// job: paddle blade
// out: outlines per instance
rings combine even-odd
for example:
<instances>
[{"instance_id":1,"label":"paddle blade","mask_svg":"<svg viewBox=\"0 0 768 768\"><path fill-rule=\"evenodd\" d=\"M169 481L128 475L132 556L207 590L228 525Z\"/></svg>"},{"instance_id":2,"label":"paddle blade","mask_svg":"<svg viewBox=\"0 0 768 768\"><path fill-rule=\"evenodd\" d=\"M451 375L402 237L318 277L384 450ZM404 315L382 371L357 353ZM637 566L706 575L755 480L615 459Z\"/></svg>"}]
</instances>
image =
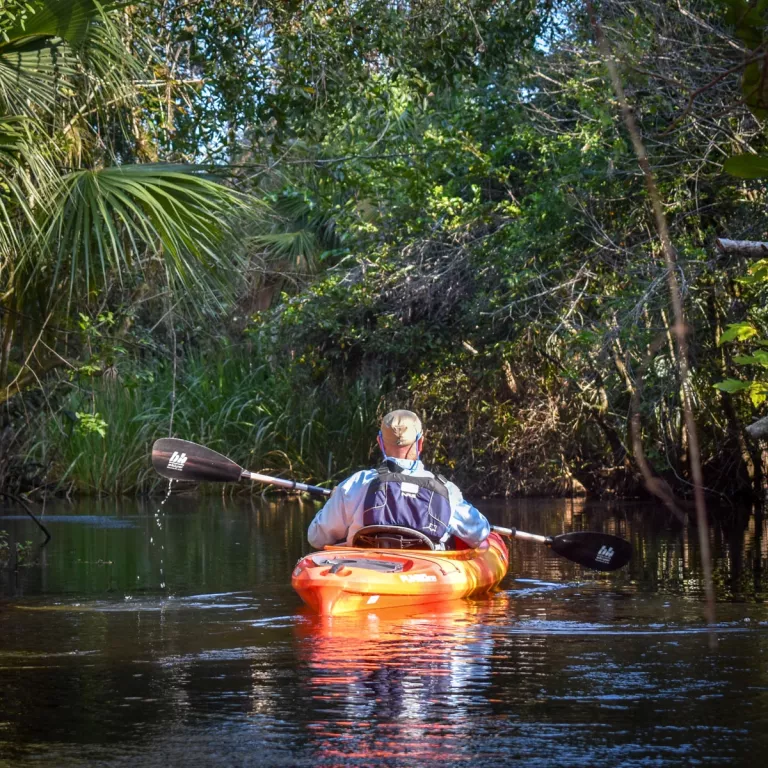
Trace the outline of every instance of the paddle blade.
<instances>
[{"instance_id":1,"label":"paddle blade","mask_svg":"<svg viewBox=\"0 0 768 768\"><path fill-rule=\"evenodd\" d=\"M240 480L243 469L230 459L208 448L188 441L172 438L162 438L154 443L152 451L152 463L154 468L161 476L173 480L220 482L235 482Z\"/></svg>"},{"instance_id":2,"label":"paddle blade","mask_svg":"<svg viewBox=\"0 0 768 768\"><path fill-rule=\"evenodd\" d=\"M632 547L630 543L618 537L607 534L592 532L571 532L553 538L550 545L553 551L564 557L589 568L602 571L612 571L622 567L628 563L632 556Z\"/></svg>"}]
</instances>

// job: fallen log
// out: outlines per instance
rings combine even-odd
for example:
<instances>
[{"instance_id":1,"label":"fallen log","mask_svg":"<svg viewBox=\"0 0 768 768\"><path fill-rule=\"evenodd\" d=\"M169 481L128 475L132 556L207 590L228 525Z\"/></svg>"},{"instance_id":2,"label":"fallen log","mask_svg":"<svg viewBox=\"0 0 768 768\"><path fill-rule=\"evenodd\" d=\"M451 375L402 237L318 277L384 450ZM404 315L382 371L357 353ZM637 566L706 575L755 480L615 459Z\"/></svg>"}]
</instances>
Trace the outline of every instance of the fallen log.
<instances>
[{"instance_id":1,"label":"fallen log","mask_svg":"<svg viewBox=\"0 0 768 768\"><path fill-rule=\"evenodd\" d=\"M753 258L761 258L768 257L768 242L733 240L722 238L718 238L715 242L717 249L722 253L729 255L743 256Z\"/></svg>"}]
</instances>

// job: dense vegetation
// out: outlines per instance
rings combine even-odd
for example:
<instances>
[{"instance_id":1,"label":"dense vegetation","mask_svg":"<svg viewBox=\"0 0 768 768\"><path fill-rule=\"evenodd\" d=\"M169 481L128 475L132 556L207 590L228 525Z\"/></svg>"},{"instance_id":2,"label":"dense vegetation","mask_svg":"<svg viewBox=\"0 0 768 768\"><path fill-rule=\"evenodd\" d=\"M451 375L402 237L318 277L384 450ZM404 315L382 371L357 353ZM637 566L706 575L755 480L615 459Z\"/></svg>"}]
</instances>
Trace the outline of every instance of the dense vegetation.
<instances>
[{"instance_id":1,"label":"dense vegetation","mask_svg":"<svg viewBox=\"0 0 768 768\"><path fill-rule=\"evenodd\" d=\"M13 488L132 492L154 487L146 458L153 439L169 433L207 443L255 469L279 470L315 482L335 480L369 460L376 416L394 404L414 407L428 424L429 459L454 476L470 494L590 492L633 494L643 488L628 424L636 414L645 455L654 472L683 496L690 486L678 353L673 337L665 270L649 198L584 4L566 1L433 0L318 3L160 0L126 7L75 0L28 4L11 0L0 11L0 395L0 480ZM759 443L744 430L765 408L766 261L716 249L714 239L768 240L764 176L766 2L700 0L685 4L606 0L596 9L643 137L676 249L691 348L691 390L707 485L714 494L755 493L762 485L764 459Z\"/></svg>"}]
</instances>

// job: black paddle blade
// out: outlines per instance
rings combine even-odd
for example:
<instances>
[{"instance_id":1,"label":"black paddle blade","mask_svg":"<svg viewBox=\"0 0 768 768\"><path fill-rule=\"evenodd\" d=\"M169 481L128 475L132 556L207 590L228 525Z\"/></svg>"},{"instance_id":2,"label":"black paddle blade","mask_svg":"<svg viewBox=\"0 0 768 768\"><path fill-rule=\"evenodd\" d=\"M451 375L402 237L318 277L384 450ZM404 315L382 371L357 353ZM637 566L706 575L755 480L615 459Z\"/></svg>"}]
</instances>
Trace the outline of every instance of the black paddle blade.
<instances>
[{"instance_id":1,"label":"black paddle blade","mask_svg":"<svg viewBox=\"0 0 768 768\"><path fill-rule=\"evenodd\" d=\"M553 538L550 546L554 552L564 557L589 568L601 571L612 571L622 567L628 563L632 556L632 547L630 543L623 539L612 535L593 532L571 532Z\"/></svg>"},{"instance_id":2,"label":"black paddle blade","mask_svg":"<svg viewBox=\"0 0 768 768\"><path fill-rule=\"evenodd\" d=\"M243 470L233 461L217 452L192 442L173 438L162 438L154 443L152 451L152 463L154 468L161 476L173 480L220 482L234 482L239 481Z\"/></svg>"}]
</instances>

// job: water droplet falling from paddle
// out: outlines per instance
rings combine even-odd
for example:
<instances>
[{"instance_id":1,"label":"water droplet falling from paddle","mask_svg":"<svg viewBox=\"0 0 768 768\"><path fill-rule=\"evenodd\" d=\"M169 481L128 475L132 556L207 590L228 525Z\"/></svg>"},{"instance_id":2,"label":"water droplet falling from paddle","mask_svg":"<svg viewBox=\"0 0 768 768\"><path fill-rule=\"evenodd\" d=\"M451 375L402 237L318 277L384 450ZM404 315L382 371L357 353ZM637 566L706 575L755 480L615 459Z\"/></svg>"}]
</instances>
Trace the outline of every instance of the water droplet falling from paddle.
<instances>
[{"instance_id":1,"label":"water droplet falling from paddle","mask_svg":"<svg viewBox=\"0 0 768 768\"><path fill-rule=\"evenodd\" d=\"M155 513L154 518L157 529L163 533L163 509L162 509L172 494L173 479L169 479L168 484L168 489L166 494ZM165 590L166 586L164 575L164 553L165 547L161 543L160 548L160 566L159 570L160 580L160 588ZM154 536L150 536L150 543L154 548Z\"/></svg>"}]
</instances>

